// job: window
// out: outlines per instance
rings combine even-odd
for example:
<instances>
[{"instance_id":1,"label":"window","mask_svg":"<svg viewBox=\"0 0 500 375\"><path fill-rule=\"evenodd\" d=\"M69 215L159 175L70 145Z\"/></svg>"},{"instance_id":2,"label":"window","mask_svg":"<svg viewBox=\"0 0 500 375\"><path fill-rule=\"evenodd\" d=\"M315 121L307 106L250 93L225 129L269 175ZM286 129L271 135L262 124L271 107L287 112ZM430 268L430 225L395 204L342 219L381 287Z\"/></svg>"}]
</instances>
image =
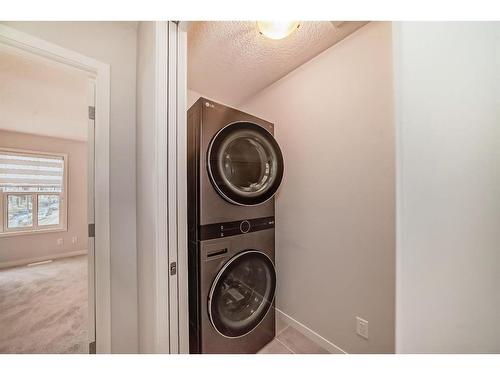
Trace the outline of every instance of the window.
<instances>
[{"instance_id":1,"label":"window","mask_svg":"<svg viewBox=\"0 0 500 375\"><path fill-rule=\"evenodd\" d=\"M0 207L2 215L0 215L0 235L4 236L15 233L24 233L57 230L66 230L66 155L44 154L20 150L8 150L0 149Z\"/></svg>"}]
</instances>

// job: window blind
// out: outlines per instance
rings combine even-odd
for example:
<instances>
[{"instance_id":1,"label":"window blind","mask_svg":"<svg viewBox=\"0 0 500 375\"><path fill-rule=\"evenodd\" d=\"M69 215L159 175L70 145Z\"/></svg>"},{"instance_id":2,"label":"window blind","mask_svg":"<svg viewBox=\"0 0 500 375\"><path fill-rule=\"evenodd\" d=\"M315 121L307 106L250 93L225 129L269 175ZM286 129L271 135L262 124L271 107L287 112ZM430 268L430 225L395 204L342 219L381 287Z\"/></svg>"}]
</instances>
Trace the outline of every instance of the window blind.
<instances>
[{"instance_id":1,"label":"window blind","mask_svg":"<svg viewBox=\"0 0 500 375\"><path fill-rule=\"evenodd\" d=\"M24 154L0 151L0 190L7 192L62 192L63 188L64 160L63 157L29 154Z\"/></svg>"}]
</instances>

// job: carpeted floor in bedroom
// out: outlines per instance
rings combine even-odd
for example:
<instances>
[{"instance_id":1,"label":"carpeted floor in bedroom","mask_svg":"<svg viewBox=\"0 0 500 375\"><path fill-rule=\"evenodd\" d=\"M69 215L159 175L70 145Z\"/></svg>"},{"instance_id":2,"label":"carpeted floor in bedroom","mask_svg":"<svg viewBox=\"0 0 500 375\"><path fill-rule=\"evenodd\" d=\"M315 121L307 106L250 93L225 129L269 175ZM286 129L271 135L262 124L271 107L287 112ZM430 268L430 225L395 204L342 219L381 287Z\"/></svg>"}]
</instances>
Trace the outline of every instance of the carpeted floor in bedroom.
<instances>
[{"instance_id":1,"label":"carpeted floor in bedroom","mask_svg":"<svg viewBox=\"0 0 500 375\"><path fill-rule=\"evenodd\" d=\"M0 353L88 353L87 326L88 313L87 256L78 256L53 261L53 262L30 267L24 266L5 269L0 269Z\"/></svg>"}]
</instances>

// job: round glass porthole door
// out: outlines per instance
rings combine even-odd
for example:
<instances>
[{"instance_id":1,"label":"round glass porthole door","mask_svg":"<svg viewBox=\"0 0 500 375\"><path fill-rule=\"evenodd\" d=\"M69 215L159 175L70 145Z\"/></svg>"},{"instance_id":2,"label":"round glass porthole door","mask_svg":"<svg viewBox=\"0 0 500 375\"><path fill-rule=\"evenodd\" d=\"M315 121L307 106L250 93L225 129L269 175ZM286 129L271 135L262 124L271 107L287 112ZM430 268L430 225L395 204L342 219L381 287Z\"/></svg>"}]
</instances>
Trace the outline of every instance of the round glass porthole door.
<instances>
[{"instance_id":1,"label":"round glass porthole door","mask_svg":"<svg viewBox=\"0 0 500 375\"><path fill-rule=\"evenodd\" d=\"M271 306L274 296L276 284L275 270L272 262L267 256L260 252L252 250L248 250L237 255L227 262L216 277L210 291L208 307L211 322L216 330L221 334L227 337L240 337L252 331L263 319Z\"/></svg>"},{"instance_id":2,"label":"round glass porthole door","mask_svg":"<svg viewBox=\"0 0 500 375\"><path fill-rule=\"evenodd\" d=\"M248 122L237 122L227 126L217 133L210 145L208 155L208 166L211 182L222 197L233 204L246 205L256 205L264 202L273 196L277 190L281 182L283 174L283 158L277 142L271 134L261 126Z\"/></svg>"}]
</instances>

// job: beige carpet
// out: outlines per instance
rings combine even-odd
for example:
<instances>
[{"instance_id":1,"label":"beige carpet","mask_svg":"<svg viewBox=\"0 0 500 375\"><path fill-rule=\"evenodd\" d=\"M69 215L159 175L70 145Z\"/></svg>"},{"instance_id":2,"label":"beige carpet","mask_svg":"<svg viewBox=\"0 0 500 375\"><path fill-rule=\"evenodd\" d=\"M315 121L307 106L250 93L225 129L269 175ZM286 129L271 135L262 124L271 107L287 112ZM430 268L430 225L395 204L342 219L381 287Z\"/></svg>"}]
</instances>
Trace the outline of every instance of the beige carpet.
<instances>
[{"instance_id":1,"label":"beige carpet","mask_svg":"<svg viewBox=\"0 0 500 375\"><path fill-rule=\"evenodd\" d=\"M87 256L78 256L54 261L50 263L31 267L16 267L0 270L0 353L88 353L87 326L88 313L87 296Z\"/></svg>"}]
</instances>

